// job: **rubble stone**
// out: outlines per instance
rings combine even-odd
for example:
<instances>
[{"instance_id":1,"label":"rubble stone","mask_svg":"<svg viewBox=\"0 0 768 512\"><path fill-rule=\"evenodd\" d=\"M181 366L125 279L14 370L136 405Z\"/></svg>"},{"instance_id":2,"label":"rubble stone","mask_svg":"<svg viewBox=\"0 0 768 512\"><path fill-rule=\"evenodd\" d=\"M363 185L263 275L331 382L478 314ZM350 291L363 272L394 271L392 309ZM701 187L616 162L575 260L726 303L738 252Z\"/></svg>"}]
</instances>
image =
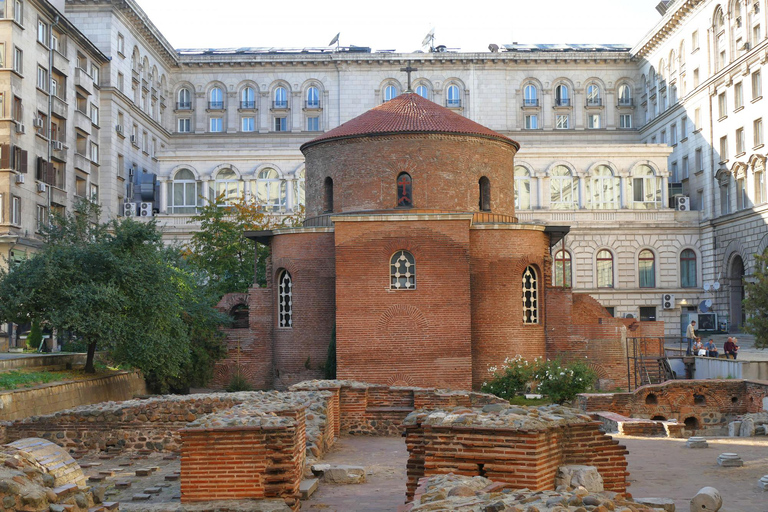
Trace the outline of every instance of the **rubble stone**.
<instances>
[{"instance_id":1,"label":"rubble stone","mask_svg":"<svg viewBox=\"0 0 768 512\"><path fill-rule=\"evenodd\" d=\"M603 479L596 467L583 465L565 465L559 467L558 472L555 478L555 487L559 488L563 487L568 491L578 488L579 486L583 487L590 492L601 492L604 490ZM599 506L599 503L594 504Z\"/></svg>"}]
</instances>

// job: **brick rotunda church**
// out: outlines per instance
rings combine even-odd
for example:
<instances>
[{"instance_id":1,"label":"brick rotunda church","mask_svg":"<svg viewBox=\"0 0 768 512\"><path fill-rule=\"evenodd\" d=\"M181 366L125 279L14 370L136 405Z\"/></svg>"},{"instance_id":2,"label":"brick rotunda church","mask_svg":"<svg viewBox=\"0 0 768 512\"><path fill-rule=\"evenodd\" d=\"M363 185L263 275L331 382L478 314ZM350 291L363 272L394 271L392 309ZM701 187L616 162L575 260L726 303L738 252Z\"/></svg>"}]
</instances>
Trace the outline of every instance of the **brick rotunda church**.
<instances>
[{"instance_id":1,"label":"brick rotunda church","mask_svg":"<svg viewBox=\"0 0 768 512\"><path fill-rule=\"evenodd\" d=\"M336 335L337 377L375 383L468 389L479 387L488 375L488 368L518 354L528 359L547 356L588 357L602 379L617 380L626 375L623 335L626 321L614 319L591 297L553 286L550 248L565 236L569 228L517 223L515 212L513 169L519 143L413 93L405 93L302 145L305 157L307 218L302 227L250 233L246 236L270 247L266 288L252 288L247 296L226 296L223 308L248 306L248 323L229 330L230 357L217 368L217 382L224 385L236 370L260 388L281 388L304 379L322 377L331 338Z\"/></svg>"}]
</instances>

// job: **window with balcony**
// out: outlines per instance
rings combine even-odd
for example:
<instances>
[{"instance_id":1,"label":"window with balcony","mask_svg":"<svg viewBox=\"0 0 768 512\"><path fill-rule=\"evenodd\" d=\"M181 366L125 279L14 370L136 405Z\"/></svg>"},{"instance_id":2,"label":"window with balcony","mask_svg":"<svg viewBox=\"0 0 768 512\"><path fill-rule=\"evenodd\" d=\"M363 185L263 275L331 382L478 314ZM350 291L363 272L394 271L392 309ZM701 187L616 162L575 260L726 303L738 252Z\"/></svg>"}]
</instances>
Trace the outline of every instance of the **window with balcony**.
<instances>
[{"instance_id":1,"label":"window with balcony","mask_svg":"<svg viewBox=\"0 0 768 512\"><path fill-rule=\"evenodd\" d=\"M611 168L604 165L599 165L593 170L586 183L586 193L588 200L587 206L591 209L619 209L620 185L620 178L615 176Z\"/></svg>"},{"instance_id":2,"label":"window with balcony","mask_svg":"<svg viewBox=\"0 0 768 512\"><path fill-rule=\"evenodd\" d=\"M514 170L514 186L515 208L518 210L527 210L531 209L531 178L529 170L522 166L516 166Z\"/></svg>"},{"instance_id":3,"label":"window with balcony","mask_svg":"<svg viewBox=\"0 0 768 512\"><path fill-rule=\"evenodd\" d=\"M630 194L632 198L632 209L658 209L662 207L662 178L657 176L652 168L646 165L639 165L634 169L630 183Z\"/></svg>"},{"instance_id":4,"label":"window with balcony","mask_svg":"<svg viewBox=\"0 0 768 512\"><path fill-rule=\"evenodd\" d=\"M183 88L178 91L177 100L177 110L189 110L192 108L191 95L190 89Z\"/></svg>"},{"instance_id":5,"label":"window with balcony","mask_svg":"<svg viewBox=\"0 0 768 512\"><path fill-rule=\"evenodd\" d=\"M569 90L567 85L561 84L556 86L555 91L555 105L559 107L565 107L570 106L570 95Z\"/></svg>"},{"instance_id":6,"label":"window with balcony","mask_svg":"<svg viewBox=\"0 0 768 512\"><path fill-rule=\"evenodd\" d=\"M450 85L447 90L447 95L446 106L449 108L457 108L461 107L460 88L456 85Z\"/></svg>"},{"instance_id":7,"label":"window with balcony","mask_svg":"<svg viewBox=\"0 0 768 512\"><path fill-rule=\"evenodd\" d=\"M287 109L288 107L287 91L285 87L279 86L274 89L273 96L273 108L278 109Z\"/></svg>"},{"instance_id":8,"label":"window with balcony","mask_svg":"<svg viewBox=\"0 0 768 512\"><path fill-rule=\"evenodd\" d=\"M559 165L554 168L550 175L550 208L555 209L573 209L578 207L578 180L569 168Z\"/></svg>"},{"instance_id":9,"label":"window with balcony","mask_svg":"<svg viewBox=\"0 0 768 512\"><path fill-rule=\"evenodd\" d=\"M632 95L630 86L626 84L619 85L618 93L619 101L619 106L632 106Z\"/></svg>"},{"instance_id":10,"label":"window with balcony","mask_svg":"<svg viewBox=\"0 0 768 512\"><path fill-rule=\"evenodd\" d=\"M592 107L601 106L602 104L601 92L599 86L594 84L590 84L587 88L587 96L586 98L588 107Z\"/></svg>"},{"instance_id":11,"label":"window with balcony","mask_svg":"<svg viewBox=\"0 0 768 512\"><path fill-rule=\"evenodd\" d=\"M256 105L255 96L255 90L251 87L246 87L241 90L240 107L242 109L255 109Z\"/></svg>"},{"instance_id":12,"label":"window with balcony","mask_svg":"<svg viewBox=\"0 0 768 512\"><path fill-rule=\"evenodd\" d=\"M243 196L243 183L232 169L221 169L215 176L214 188L215 198L221 197L221 205L228 206L238 202Z\"/></svg>"},{"instance_id":13,"label":"window with balcony","mask_svg":"<svg viewBox=\"0 0 768 512\"><path fill-rule=\"evenodd\" d=\"M320 106L320 98L319 91L317 87L312 86L307 89L306 98L306 107L309 109L318 109Z\"/></svg>"},{"instance_id":14,"label":"window with balcony","mask_svg":"<svg viewBox=\"0 0 768 512\"><path fill-rule=\"evenodd\" d=\"M218 87L213 87L209 93L209 110L224 110L224 99L223 90Z\"/></svg>"},{"instance_id":15,"label":"window with balcony","mask_svg":"<svg viewBox=\"0 0 768 512\"><path fill-rule=\"evenodd\" d=\"M281 179L277 171L271 168L261 169L257 176L256 189L256 201L264 210L276 212L285 210L286 202L286 181Z\"/></svg>"},{"instance_id":16,"label":"window with balcony","mask_svg":"<svg viewBox=\"0 0 768 512\"><path fill-rule=\"evenodd\" d=\"M539 107L539 98L538 89L535 85L531 84L527 84L524 88L524 101L523 105L526 107Z\"/></svg>"}]
</instances>

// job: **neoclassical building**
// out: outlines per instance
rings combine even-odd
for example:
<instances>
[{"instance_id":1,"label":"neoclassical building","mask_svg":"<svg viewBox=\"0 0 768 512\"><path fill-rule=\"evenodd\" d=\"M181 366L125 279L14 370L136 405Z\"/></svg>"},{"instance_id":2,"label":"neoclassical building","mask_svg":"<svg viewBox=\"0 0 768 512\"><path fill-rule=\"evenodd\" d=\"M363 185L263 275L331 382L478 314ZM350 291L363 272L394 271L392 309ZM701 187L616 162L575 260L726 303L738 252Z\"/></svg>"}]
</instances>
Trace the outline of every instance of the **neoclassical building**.
<instances>
[{"instance_id":1,"label":"neoclassical building","mask_svg":"<svg viewBox=\"0 0 768 512\"><path fill-rule=\"evenodd\" d=\"M13 20L12 3L6 2L6 23L15 30L41 20L60 38L82 42L90 63L98 63L91 99L97 100L98 129L75 126L66 133L68 180L51 186L55 194L77 194L76 175L99 196L105 216L154 212L170 240L187 240L195 225L187 223L203 202L220 193L230 200L245 197L277 215L289 213L305 201L305 160L301 145L398 96L406 87L401 67L412 65L413 92L520 143L508 189L514 195L516 215L521 223L570 226L570 233L552 249L553 284L592 294L615 316L664 320L668 335L680 335L682 315L696 311L701 301L712 300L711 309L734 330L744 323L741 301L745 283L754 272L755 254L767 246L762 80L768 53L766 1L671 0L660 3L661 19L635 47L615 45L501 45L500 50L477 53L445 52L398 54L361 48L279 49L174 49L133 0L24 0L22 9L32 9L21 24ZM0 231L4 237L19 237L13 253L34 251L37 208L47 205L42 194L31 193L17 212L10 210L16 184L0 180ZM9 136L34 157L46 156L45 135L19 138L12 132ZM26 85L19 90L24 103L44 102L43 91ZM25 36L17 44L27 59L40 45ZM78 56L68 45L73 73L83 75ZM33 123L29 110L7 125ZM30 66L47 67L43 53ZM30 84L33 77L14 76L19 84ZM54 24L56 15L70 24ZM54 90L53 105L63 98ZM74 118L82 105L75 100ZM16 169L0 170L15 177Z\"/></svg>"}]
</instances>

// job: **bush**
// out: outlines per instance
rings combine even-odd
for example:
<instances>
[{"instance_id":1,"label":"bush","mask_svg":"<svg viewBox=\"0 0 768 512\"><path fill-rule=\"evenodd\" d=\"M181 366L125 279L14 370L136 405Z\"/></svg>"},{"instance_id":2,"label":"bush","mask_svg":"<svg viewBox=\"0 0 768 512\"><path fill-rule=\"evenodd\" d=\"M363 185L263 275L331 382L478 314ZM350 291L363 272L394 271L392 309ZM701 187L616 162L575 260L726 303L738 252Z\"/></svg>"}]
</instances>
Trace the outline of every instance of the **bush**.
<instances>
[{"instance_id":1,"label":"bush","mask_svg":"<svg viewBox=\"0 0 768 512\"><path fill-rule=\"evenodd\" d=\"M252 385L248 382L244 376L238 371L231 379L229 383L224 389L228 392L253 391Z\"/></svg>"},{"instance_id":2,"label":"bush","mask_svg":"<svg viewBox=\"0 0 768 512\"><path fill-rule=\"evenodd\" d=\"M31 325L31 329L27 336L27 340L26 341L28 349L33 350L38 350L41 344L43 337L42 331L39 320L34 319Z\"/></svg>"},{"instance_id":3,"label":"bush","mask_svg":"<svg viewBox=\"0 0 768 512\"><path fill-rule=\"evenodd\" d=\"M559 360L550 361L539 361L533 376L538 385L536 391L547 396L554 402L561 404L567 401L572 401L577 395L591 389L596 379L596 374L587 364L581 361L577 361L563 367Z\"/></svg>"},{"instance_id":4,"label":"bush","mask_svg":"<svg viewBox=\"0 0 768 512\"><path fill-rule=\"evenodd\" d=\"M536 362L532 365L518 355L514 359L507 358L501 368L494 367L490 367L488 371L494 375L491 380L483 384L482 391L505 399L510 400L517 394L525 390L531 381Z\"/></svg>"}]
</instances>

